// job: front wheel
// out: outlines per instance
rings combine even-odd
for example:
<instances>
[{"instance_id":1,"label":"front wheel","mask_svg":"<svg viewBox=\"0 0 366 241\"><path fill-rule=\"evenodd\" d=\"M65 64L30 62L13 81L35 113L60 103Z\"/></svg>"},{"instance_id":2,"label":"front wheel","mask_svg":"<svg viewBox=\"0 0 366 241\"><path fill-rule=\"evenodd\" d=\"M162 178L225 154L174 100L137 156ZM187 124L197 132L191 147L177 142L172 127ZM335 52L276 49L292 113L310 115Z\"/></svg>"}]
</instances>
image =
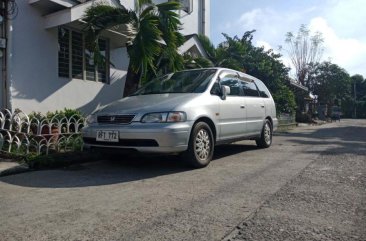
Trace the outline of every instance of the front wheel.
<instances>
[{"instance_id":1,"label":"front wheel","mask_svg":"<svg viewBox=\"0 0 366 241\"><path fill-rule=\"evenodd\" d=\"M256 140L256 143L258 147L263 148L269 148L272 143L272 134L273 136L272 127L270 121L266 119L262 129L261 135L260 139Z\"/></svg>"},{"instance_id":2,"label":"front wheel","mask_svg":"<svg viewBox=\"0 0 366 241\"><path fill-rule=\"evenodd\" d=\"M204 167L208 165L212 159L214 150L214 141L212 132L210 127L204 122L198 122L193 128L189 141L188 150L182 155L185 160L188 161L191 166L198 168Z\"/></svg>"}]
</instances>

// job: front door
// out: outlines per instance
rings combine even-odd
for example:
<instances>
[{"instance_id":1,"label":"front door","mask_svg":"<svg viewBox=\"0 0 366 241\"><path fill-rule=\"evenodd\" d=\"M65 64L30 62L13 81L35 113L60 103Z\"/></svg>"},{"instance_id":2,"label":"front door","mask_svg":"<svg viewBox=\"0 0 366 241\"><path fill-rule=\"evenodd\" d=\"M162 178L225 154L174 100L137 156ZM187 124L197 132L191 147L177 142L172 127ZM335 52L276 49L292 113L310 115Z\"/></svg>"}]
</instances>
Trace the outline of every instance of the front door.
<instances>
[{"instance_id":1,"label":"front door","mask_svg":"<svg viewBox=\"0 0 366 241\"><path fill-rule=\"evenodd\" d=\"M246 113L244 99L241 93L240 83L238 77L237 73L230 71L224 71L220 76L220 84L228 86L230 89L230 93L227 95L225 100L220 99L220 111L219 115L220 135L221 140L236 138L244 135L246 127L245 121L245 117Z\"/></svg>"}]
</instances>

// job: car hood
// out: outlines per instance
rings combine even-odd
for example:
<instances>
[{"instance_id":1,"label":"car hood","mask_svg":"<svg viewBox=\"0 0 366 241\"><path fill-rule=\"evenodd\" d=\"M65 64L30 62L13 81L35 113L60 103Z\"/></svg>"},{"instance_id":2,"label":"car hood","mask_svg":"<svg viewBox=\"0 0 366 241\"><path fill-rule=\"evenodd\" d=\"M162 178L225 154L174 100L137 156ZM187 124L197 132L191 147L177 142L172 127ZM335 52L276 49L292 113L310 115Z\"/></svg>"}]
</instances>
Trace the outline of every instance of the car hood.
<instances>
[{"instance_id":1,"label":"car hood","mask_svg":"<svg viewBox=\"0 0 366 241\"><path fill-rule=\"evenodd\" d=\"M153 112L165 111L169 111L173 110L179 105L186 103L194 98L200 94L194 93L168 93L166 94L159 94L143 95L133 96L127 97L117 101L111 103L98 111L97 110L98 114L107 113L112 113L125 114Z\"/></svg>"}]
</instances>

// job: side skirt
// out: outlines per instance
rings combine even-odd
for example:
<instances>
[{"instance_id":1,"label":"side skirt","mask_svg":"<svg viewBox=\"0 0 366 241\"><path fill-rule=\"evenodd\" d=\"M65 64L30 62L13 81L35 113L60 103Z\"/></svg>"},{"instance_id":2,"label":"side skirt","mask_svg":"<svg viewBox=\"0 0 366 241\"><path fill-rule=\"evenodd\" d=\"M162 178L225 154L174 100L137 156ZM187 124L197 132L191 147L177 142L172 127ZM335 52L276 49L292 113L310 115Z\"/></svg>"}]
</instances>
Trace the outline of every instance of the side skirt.
<instances>
[{"instance_id":1,"label":"side skirt","mask_svg":"<svg viewBox=\"0 0 366 241\"><path fill-rule=\"evenodd\" d=\"M246 140L255 140L260 138L260 135L249 135L251 136L239 137L233 138L222 140L217 140L215 144L217 145L228 144L239 141Z\"/></svg>"}]
</instances>

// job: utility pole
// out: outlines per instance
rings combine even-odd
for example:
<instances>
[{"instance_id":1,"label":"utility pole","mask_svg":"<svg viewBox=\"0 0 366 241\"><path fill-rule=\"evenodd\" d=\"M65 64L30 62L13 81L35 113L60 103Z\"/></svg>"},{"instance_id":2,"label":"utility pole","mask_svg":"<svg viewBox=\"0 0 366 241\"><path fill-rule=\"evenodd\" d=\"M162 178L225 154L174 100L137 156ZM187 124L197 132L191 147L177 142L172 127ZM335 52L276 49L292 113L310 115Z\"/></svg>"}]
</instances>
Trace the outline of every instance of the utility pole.
<instances>
[{"instance_id":1,"label":"utility pole","mask_svg":"<svg viewBox=\"0 0 366 241\"><path fill-rule=\"evenodd\" d=\"M6 75L7 77L6 68L6 57L7 53L6 48L6 30L7 8L7 4L5 0L0 0L0 59L1 65L0 63L1 69L1 82L0 80L1 86L1 91L0 95L1 97L0 104L0 108L6 108L7 106L7 94L8 96L7 87L7 82Z\"/></svg>"},{"instance_id":2,"label":"utility pole","mask_svg":"<svg viewBox=\"0 0 366 241\"><path fill-rule=\"evenodd\" d=\"M356 88L356 80L354 80L354 118L357 118L357 106L356 99L357 101Z\"/></svg>"}]
</instances>

